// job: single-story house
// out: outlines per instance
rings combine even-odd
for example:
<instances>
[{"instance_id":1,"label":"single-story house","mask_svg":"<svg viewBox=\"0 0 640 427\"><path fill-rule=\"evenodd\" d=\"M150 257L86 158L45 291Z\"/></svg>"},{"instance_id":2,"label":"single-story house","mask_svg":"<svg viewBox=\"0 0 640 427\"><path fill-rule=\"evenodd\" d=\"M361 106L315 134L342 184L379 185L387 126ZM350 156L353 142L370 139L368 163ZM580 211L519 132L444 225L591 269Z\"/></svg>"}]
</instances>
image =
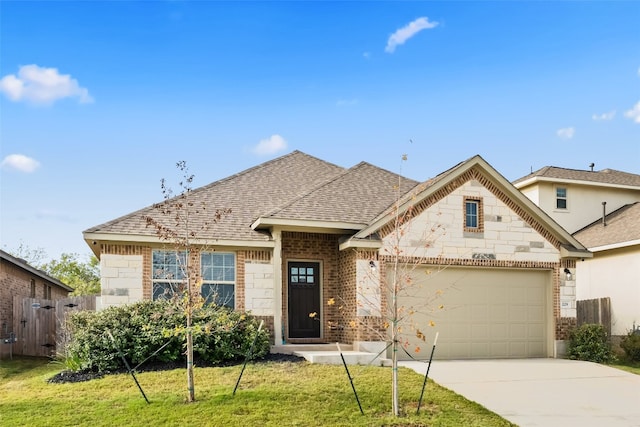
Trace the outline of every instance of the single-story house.
<instances>
[{"instance_id":1,"label":"single-story house","mask_svg":"<svg viewBox=\"0 0 640 427\"><path fill-rule=\"evenodd\" d=\"M568 331L576 322L575 283L567 272L575 273L576 260L592 256L587 249L479 156L470 158L425 182L414 181L364 162L347 169L296 151L189 192L190 230L199 230L191 236L189 261L199 274L195 291L237 310L247 310L265 321L275 344L340 342L353 345L355 349L384 349L394 312L401 313L403 357L424 357L418 347L428 348L438 332L438 358L555 357L562 354ZM183 280L178 266L183 258L177 248L160 239L148 219L172 228L174 214L163 215L156 204L83 231L84 238L101 262L102 307L162 297L171 289L170 279ZM215 211L230 210L215 222ZM390 291L396 284L400 291Z\"/></svg>"},{"instance_id":2,"label":"single-story house","mask_svg":"<svg viewBox=\"0 0 640 427\"><path fill-rule=\"evenodd\" d=\"M578 300L610 297L611 306L611 335L622 336L634 328L640 328L640 201L622 207L608 214L574 234L574 237L584 244L593 254L593 258L586 262L577 264L576 274L579 279L576 295Z\"/></svg>"}]
</instances>

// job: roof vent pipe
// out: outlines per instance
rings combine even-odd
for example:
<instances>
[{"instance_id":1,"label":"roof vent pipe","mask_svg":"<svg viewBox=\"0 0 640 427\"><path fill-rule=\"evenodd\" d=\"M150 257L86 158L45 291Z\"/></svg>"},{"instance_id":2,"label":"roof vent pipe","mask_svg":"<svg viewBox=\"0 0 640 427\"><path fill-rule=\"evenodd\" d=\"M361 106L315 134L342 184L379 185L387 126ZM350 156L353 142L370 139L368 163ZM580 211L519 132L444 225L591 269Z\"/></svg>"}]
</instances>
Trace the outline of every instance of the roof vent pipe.
<instances>
[{"instance_id":1,"label":"roof vent pipe","mask_svg":"<svg viewBox=\"0 0 640 427\"><path fill-rule=\"evenodd\" d=\"M591 170L591 172L593 172L595 164L592 162L589 166Z\"/></svg>"},{"instance_id":2,"label":"roof vent pipe","mask_svg":"<svg viewBox=\"0 0 640 427\"><path fill-rule=\"evenodd\" d=\"M603 208L602 219L602 225L604 226L608 225L606 223L606 201L603 201L602 204Z\"/></svg>"}]
</instances>

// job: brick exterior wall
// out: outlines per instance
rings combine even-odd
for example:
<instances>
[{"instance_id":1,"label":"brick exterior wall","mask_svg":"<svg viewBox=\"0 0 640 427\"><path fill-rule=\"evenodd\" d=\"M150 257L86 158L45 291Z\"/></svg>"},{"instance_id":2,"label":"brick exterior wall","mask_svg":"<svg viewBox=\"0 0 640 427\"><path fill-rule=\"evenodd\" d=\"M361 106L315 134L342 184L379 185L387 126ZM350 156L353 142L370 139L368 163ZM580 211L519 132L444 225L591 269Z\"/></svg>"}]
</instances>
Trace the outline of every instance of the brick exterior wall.
<instances>
[{"instance_id":1,"label":"brick exterior wall","mask_svg":"<svg viewBox=\"0 0 640 427\"><path fill-rule=\"evenodd\" d=\"M3 259L0 259L0 338L6 338L10 332L14 330L13 321L13 296L19 296L56 300L68 297L69 292L57 285L27 271ZM35 284L35 295L31 294L32 286L32 279Z\"/></svg>"},{"instance_id":2,"label":"brick exterior wall","mask_svg":"<svg viewBox=\"0 0 640 427\"><path fill-rule=\"evenodd\" d=\"M288 312L287 301L286 270L288 261L307 261L320 262L322 271L321 284L321 318L323 323L321 327L321 337L318 342L334 342L339 340L339 331L328 326L327 321L336 321L335 307L327 304L328 299L339 294L340 290L338 259L339 250L338 235L310 233L282 232L282 239L283 280L282 293L283 306L281 313L285 327L285 337L288 337ZM336 305L340 302L336 300Z\"/></svg>"}]
</instances>

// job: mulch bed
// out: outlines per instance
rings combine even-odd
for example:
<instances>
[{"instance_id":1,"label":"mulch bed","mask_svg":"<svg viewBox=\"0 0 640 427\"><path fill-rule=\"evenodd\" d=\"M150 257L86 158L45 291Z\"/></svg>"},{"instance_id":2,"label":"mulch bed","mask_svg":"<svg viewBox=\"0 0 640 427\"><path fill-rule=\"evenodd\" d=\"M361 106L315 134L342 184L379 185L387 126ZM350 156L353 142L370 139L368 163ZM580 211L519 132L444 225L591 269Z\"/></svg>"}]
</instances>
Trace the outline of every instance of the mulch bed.
<instances>
[{"instance_id":1,"label":"mulch bed","mask_svg":"<svg viewBox=\"0 0 640 427\"><path fill-rule=\"evenodd\" d=\"M91 370L71 371L62 371L49 379L48 383L70 383L81 382L104 377L106 375L127 373L128 371L124 368L112 371L100 372ZM147 362L135 370L136 373L169 370L186 368L186 360L182 361L164 362L155 361L151 362ZM264 358L252 360L248 363L285 362L290 362L297 363L305 361L305 359L295 355L276 353L269 353ZM194 365L198 367L218 367L240 365L244 363L244 360L227 361L214 364L198 358L194 356Z\"/></svg>"}]
</instances>

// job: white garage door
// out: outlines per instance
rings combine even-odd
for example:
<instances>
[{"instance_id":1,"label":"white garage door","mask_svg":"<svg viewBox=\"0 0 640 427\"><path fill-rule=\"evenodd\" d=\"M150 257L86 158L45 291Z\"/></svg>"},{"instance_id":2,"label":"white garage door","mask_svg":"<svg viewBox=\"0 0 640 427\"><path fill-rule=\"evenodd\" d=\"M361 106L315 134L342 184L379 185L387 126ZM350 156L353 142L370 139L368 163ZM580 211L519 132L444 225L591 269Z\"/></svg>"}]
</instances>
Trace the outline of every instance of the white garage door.
<instances>
[{"instance_id":1,"label":"white garage door","mask_svg":"<svg viewBox=\"0 0 640 427\"><path fill-rule=\"evenodd\" d=\"M415 312L403 326L403 338L409 343L405 348L414 358L425 359L429 356L436 331L440 333L434 358L447 359L547 357L548 339L551 334L549 329L552 325L551 294L550 289L551 271L463 268L449 268L436 273L433 268L428 276L423 271L414 272L415 279L412 288L417 294L412 297L402 296L399 304L407 308L411 307ZM416 337L416 328L425 333L426 342ZM438 291L442 291L437 300L432 300ZM402 350L402 359L410 358ZM445 306L441 311L437 307L441 304ZM427 302L426 307L421 303L415 301ZM431 320L436 326L429 326Z\"/></svg>"}]
</instances>

